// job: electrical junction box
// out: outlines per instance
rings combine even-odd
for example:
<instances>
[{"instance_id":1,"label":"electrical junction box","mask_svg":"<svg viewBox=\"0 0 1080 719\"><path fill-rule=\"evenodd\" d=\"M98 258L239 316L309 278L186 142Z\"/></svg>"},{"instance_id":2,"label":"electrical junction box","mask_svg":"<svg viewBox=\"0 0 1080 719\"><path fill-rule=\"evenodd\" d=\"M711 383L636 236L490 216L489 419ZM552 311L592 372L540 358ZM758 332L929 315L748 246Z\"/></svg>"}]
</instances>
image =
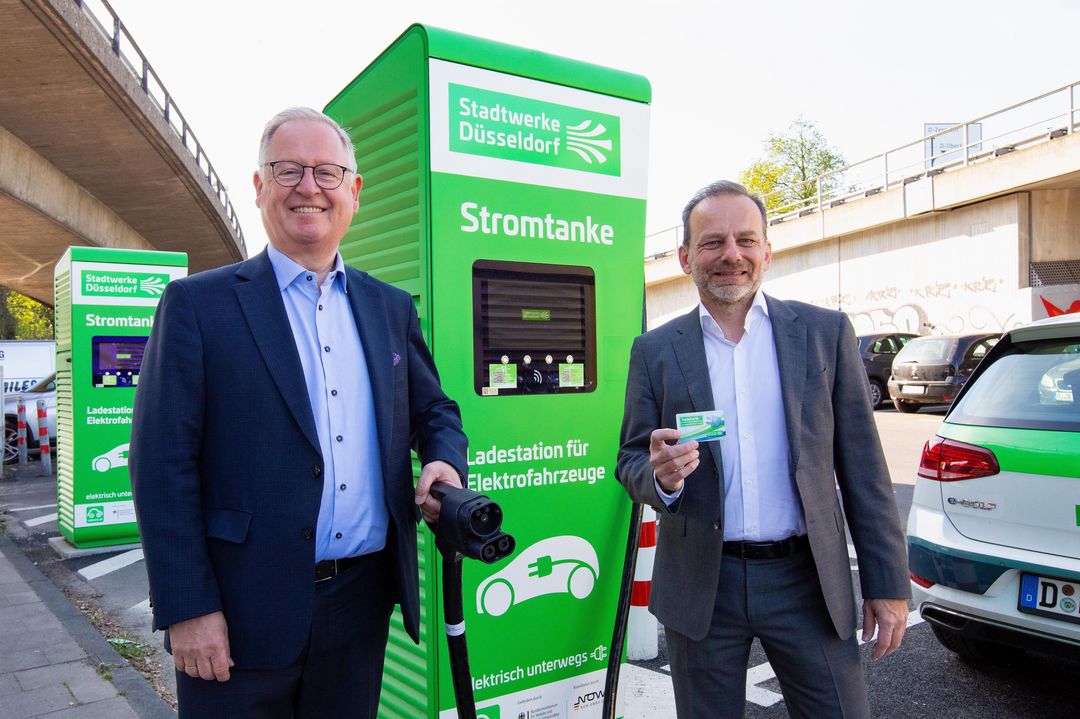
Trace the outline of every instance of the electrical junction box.
<instances>
[{"instance_id":1,"label":"electrical junction box","mask_svg":"<svg viewBox=\"0 0 1080 719\"><path fill-rule=\"evenodd\" d=\"M57 468L58 526L62 535L79 549L137 542L138 535L127 463L132 421L132 410L143 353L158 302L168 282L187 275L187 256L183 253L83 247L70 247L56 265L54 277L57 368Z\"/></svg>"},{"instance_id":2,"label":"electrical junction box","mask_svg":"<svg viewBox=\"0 0 1080 719\"><path fill-rule=\"evenodd\" d=\"M470 444L469 487L488 495L504 508L504 529L518 541L515 554L493 565L465 562L463 583L468 649L479 718L493 719L599 717L629 525L630 502L614 476L630 346L642 327L644 234L650 86L644 77L419 25L411 27L324 108L352 135L363 180L359 214L340 246L344 261L412 293L446 392L460 404ZM442 623L439 558L430 531L420 527L422 645L416 648L395 618L386 660L380 717L457 717Z\"/></svg>"}]
</instances>

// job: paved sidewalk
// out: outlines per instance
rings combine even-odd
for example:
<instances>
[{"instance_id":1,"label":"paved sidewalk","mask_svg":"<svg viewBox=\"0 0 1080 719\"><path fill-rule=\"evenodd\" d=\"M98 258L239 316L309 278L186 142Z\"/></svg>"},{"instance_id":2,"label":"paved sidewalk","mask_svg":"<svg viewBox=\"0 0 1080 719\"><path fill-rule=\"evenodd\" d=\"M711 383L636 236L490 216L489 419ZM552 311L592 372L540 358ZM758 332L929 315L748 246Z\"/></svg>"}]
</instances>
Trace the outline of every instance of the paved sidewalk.
<instances>
[{"instance_id":1,"label":"paved sidewalk","mask_svg":"<svg viewBox=\"0 0 1080 719\"><path fill-rule=\"evenodd\" d=\"M7 719L46 717L61 719L175 719L175 714L142 677L118 654L69 600L11 542L0 528L0 717Z\"/></svg>"}]
</instances>

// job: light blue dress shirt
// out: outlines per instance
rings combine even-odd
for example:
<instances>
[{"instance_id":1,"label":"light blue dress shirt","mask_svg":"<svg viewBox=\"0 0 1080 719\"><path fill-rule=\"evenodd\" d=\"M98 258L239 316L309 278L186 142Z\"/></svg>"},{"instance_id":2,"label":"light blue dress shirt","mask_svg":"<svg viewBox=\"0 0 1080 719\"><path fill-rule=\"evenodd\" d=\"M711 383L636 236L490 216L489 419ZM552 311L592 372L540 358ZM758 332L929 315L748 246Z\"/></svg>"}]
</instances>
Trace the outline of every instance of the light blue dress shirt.
<instances>
[{"instance_id":1,"label":"light blue dress shirt","mask_svg":"<svg viewBox=\"0 0 1080 719\"><path fill-rule=\"evenodd\" d=\"M324 481L316 534L316 561L344 558L377 551L385 546L388 522L370 376L358 329L349 303L347 280L342 259L338 253L332 269L320 287L316 273L306 269L269 244L266 249L276 276L301 363L324 463Z\"/></svg>"},{"instance_id":2,"label":"light blue dress shirt","mask_svg":"<svg viewBox=\"0 0 1080 719\"><path fill-rule=\"evenodd\" d=\"M714 408L725 413L726 436L719 440L723 467L724 495L724 540L771 541L806 534L805 520L788 460L789 446L773 331L763 293L759 289L744 322L744 334L737 343L729 340L703 304L698 306ZM657 483L658 493L670 505L682 492L666 495ZM705 445L700 445L699 452L708 451Z\"/></svg>"}]
</instances>

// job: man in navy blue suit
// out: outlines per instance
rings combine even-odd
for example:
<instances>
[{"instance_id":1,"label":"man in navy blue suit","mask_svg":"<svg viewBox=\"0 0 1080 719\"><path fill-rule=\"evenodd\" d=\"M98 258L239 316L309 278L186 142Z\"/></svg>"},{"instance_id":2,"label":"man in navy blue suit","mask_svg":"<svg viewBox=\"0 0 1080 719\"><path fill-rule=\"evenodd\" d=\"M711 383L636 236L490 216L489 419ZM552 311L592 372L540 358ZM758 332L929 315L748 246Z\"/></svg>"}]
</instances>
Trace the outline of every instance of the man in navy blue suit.
<instances>
[{"instance_id":1,"label":"man in navy blue suit","mask_svg":"<svg viewBox=\"0 0 1080 719\"><path fill-rule=\"evenodd\" d=\"M406 629L417 641L419 618L416 522L437 519L440 503L428 492L435 481L460 486L468 465L458 406L443 393L410 295L343 264L338 247L357 210L361 183L350 138L333 120L314 110L294 107L275 116L264 129L254 184L270 246L255 258L170 283L162 297L144 359L136 398L130 462L133 491L149 577L155 629L164 629L175 662L180 717L375 717L391 610L400 603ZM424 468L414 490L410 449L416 449Z\"/></svg>"}]
</instances>

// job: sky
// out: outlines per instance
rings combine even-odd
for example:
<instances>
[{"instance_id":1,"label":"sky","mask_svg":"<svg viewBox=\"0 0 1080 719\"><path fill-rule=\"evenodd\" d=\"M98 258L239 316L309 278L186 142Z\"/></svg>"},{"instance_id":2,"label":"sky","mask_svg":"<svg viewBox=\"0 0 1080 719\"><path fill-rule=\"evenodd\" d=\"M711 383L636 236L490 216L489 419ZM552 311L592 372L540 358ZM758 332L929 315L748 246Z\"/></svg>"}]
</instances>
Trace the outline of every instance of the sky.
<instances>
[{"instance_id":1,"label":"sky","mask_svg":"<svg viewBox=\"0 0 1080 719\"><path fill-rule=\"evenodd\" d=\"M251 182L261 128L272 115L287 106L306 105L320 109L413 23L423 23L644 75L651 84L648 210L646 252L669 250L674 234L661 232L678 224L682 205L697 189L716 179L731 179L764 153L763 140L800 117L813 121L850 163L921 138L924 122L963 122L1080 79L1074 32L1080 25L1080 4L1070 0L956 2L913 0L886 2L831 0L815 3L780 0L736 3L694 0L547 0L543 2L433 0L380 3L346 0L296 2L235 0L110 0L114 8L188 120L226 186L240 218L250 255L266 244Z\"/></svg>"}]
</instances>

